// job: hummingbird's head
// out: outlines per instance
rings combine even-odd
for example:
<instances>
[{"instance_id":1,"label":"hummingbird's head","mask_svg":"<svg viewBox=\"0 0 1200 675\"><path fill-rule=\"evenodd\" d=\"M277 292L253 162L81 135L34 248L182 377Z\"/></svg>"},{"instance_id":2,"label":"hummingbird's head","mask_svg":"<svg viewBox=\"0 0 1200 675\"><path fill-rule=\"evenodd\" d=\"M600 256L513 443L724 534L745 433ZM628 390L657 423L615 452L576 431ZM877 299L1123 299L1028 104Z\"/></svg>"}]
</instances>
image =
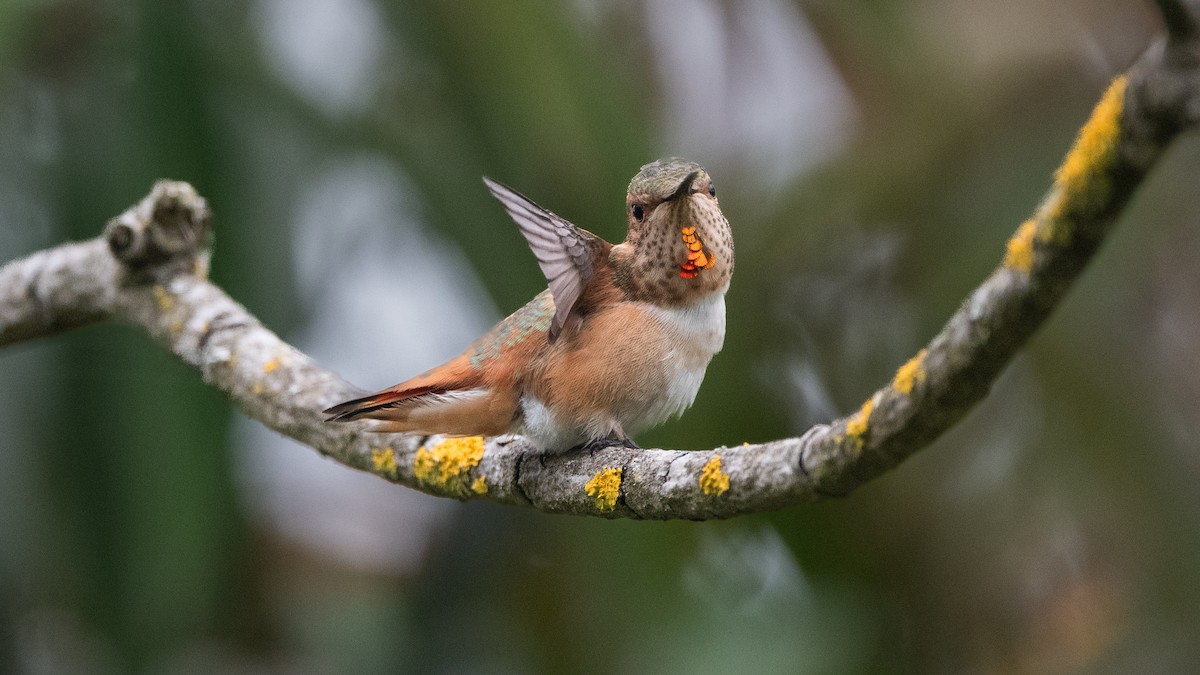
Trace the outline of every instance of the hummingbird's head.
<instances>
[{"instance_id":1,"label":"hummingbird's head","mask_svg":"<svg viewBox=\"0 0 1200 675\"><path fill-rule=\"evenodd\" d=\"M625 242L615 247L610 256L619 286L636 298L668 303L685 303L699 295L726 290L733 270L734 250L730 225L719 208L714 182L702 166L687 160L672 157L645 165L631 181L627 196L628 235Z\"/></svg>"}]
</instances>

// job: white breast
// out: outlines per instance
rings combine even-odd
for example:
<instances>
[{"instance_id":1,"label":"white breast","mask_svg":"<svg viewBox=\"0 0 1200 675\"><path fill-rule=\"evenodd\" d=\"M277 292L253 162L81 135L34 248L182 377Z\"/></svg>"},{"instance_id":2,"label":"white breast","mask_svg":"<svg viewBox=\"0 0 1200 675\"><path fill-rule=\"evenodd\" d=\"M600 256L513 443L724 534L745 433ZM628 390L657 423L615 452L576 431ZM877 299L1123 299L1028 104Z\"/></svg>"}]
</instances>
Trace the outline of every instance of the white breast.
<instances>
[{"instance_id":1,"label":"white breast","mask_svg":"<svg viewBox=\"0 0 1200 675\"><path fill-rule=\"evenodd\" d=\"M692 405L702 382L707 366L711 359L723 346L725 330L725 305L723 292L715 292L690 305L666 308L650 305L647 312L662 322L667 331L673 335L675 346L661 358L666 367L667 378L663 390L648 401L629 426L639 429L649 428L681 413Z\"/></svg>"},{"instance_id":2,"label":"white breast","mask_svg":"<svg viewBox=\"0 0 1200 675\"><path fill-rule=\"evenodd\" d=\"M647 312L656 317L669 329L676 333L681 344L690 346L695 350L697 355L703 355L705 363L723 347L726 322L724 292L714 292L689 305L678 307L663 307L648 305Z\"/></svg>"}]
</instances>

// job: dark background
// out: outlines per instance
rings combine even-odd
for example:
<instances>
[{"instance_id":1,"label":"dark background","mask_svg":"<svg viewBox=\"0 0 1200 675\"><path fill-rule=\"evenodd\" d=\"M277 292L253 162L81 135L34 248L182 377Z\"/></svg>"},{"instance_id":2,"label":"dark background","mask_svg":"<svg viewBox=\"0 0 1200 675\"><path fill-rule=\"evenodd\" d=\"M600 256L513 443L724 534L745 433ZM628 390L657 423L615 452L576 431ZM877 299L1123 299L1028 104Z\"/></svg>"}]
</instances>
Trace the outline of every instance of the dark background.
<instances>
[{"instance_id":1,"label":"dark background","mask_svg":"<svg viewBox=\"0 0 1200 675\"><path fill-rule=\"evenodd\" d=\"M641 165L661 156L685 155L710 169L739 246L725 342L691 411L639 439L646 446L698 448L783 437L852 410L928 338L1001 258L1006 238L1035 207L1056 165L1110 77L1131 62L1159 30L1150 3L1110 0L727 1L355 0L9 0L0 3L0 261L92 235L163 176L192 182L215 211L213 278L278 333L364 388L384 387L440 362L545 286L532 255L478 178L487 173L612 241L623 237L623 189ZM1195 672L1200 666L1200 414L1200 207L1195 188L1200 150L1193 138L1164 159L1077 287L978 409L931 448L844 500L719 523L631 523L547 516L523 509L436 500L345 469L240 417L223 397L137 331L114 322L0 351L0 670L34 673L712 672L877 673Z\"/></svg>"}]
</instances>

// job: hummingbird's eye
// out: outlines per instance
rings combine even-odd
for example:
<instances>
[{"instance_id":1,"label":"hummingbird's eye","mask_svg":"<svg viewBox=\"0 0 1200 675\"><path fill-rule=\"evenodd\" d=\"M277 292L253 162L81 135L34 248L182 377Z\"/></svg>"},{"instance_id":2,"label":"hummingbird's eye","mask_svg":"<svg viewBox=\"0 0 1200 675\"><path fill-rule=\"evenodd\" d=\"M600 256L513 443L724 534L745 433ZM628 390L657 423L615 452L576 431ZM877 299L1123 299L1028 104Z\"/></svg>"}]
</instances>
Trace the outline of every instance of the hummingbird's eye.
<instances>
[{"instance_id":1,"label":"hummingbird's eye","mask_svg":"<svg viewBox=\"0 0 1200 675\"><path fill-rule=\"evenodd\" d=\"M644 211L644 207L640 204L633 204L631 208L631 212L634 218L638 222L642 222L645 215Z\"/></svg>"},{"instance_id":2,"label":"hummingbird's eye","mask_svg":"<svg viewBox=\"0 0 1200 675\"><path fill-rule=\"evenodd\" d=\"M710 181L709 189L708 191L711 197L715 198L716 196L716 191L715 184L711 182Z\"/></svg>"}]
</instances>

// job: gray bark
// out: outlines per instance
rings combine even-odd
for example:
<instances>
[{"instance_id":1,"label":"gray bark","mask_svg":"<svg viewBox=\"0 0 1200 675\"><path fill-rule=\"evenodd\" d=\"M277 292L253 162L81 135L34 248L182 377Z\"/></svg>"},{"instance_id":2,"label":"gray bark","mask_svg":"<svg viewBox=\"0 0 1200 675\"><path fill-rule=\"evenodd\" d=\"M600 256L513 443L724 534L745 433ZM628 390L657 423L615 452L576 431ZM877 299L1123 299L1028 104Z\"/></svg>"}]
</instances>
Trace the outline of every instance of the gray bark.
<instances>
[{"instance_id":1,"label":"gray bark","mask_svg":"<svg viewBox=\"0 0 1200 675\"><path fill-rule=\"evenodd\" d=\"M321 409L361 393L280 339L206 277L209 214L203 199L186 183L160 181L143 201L110 222L101 238L42 251L0 267L0 347L113 317L138 325L230 397L247 415L339 462L428 493L462 499L489 499L550 512L650 519L722 519L846 494L929 444L984 397L1000 372L1064 297L1163 150L1200 117L1200 49L1196 29L1200 3L1161 2L1170 37L1147 52L1100 105L1035 216L1014 237L1004 263L971 294L928 346L852 415L809 430L803 437L701 451L614 448L557 455L541 455L520 438L489 439L481 456L466 442L366 433L357 425L325 424Z\"/></svg>"}]
</instances>

